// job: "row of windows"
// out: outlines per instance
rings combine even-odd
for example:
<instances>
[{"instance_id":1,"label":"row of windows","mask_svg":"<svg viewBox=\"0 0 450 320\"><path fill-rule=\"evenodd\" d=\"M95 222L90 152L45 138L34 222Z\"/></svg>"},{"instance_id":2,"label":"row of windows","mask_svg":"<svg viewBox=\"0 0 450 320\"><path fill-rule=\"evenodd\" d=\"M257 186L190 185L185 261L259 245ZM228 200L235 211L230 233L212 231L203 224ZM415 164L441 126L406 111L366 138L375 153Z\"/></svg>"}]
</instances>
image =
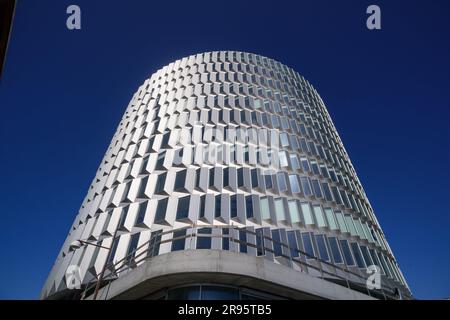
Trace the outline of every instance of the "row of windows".
<instances>
[{"instance_id":1,"label":"row of windows","mask_svg":"<svg viewBox=\"0 0 450 320\"><path fill-rule=\"evenodd\" d=\"M165 149L171 149L176 147L187 136L191 136L192 142L196 144L207 143L216 143L215 149L209 148L215 151L225 159L225 155L229 162L236 160L255 165L267 165L268 159L275 156L282 167L288 167L294 170L300 169L313 174L320 175L346 186L351 189L357 191L358 189L354 186L354 182L339 170L333 169L331 165L327 165L316 160L310 160L303 156L299 162L298 154L310 154L319 159L323 158L318 154L325 151L324 149L308 140L291 135L288 136L282 133L280 137L281 144L273 149L270 147L270 143L249 135L250 139L245 138L245 132L241 135L239 131L236 139L230 137L214 136L217 132L204 132L204 129L197 129L174 130L170 133L154 136L147 140L141 142L145 148L145 151L135 146L133 157L138 152L144 154L158 152L164 152ZM236 149L242 149L246 156L240 161L235 153ZM275 151L278 149L287 149L285 140L292 144L292 148L287 151ZM185 145L180 152L187 148L195 150L191 153L195 154L196 146ZM221 144L232 139L234 144ZM330 163L334 161L328 161L326 155L324 160ZM210 150L206 147L205 151Z\"/></svg>"},{"instance_id":2,"label":"row of windows","mask_svg":"<svg viewBox=\"0 0 450 320\"><path fill-rule=\"evenodd\" d=\"M297 154L292 153L288 155L283 151L273 154L272 150L263 148L257 149L240 146L236 146L229 148L223 146L216 149L199 149L195 147L187 146L176 150L171 156L173 159L166 159L166 151L160 152L154 165L151 168L149 164L149 155L145 156L144 161L135 164L140 165L139 174L145 174L153 172L155 170L166 170L170 168L167 162L171 161L173 165L181 165L187 161L190 164L201 163L210 161L209 157L214 156L215 162L226 162L230 163L254 165L266 164L267 168L272 163L278 162L284 170L299 171L327 179L331 182L342 185L349 189L354 191L353 186L346 177L344 177L338 172L314 160L310 161L305 157L298 158ZM127 172L124 176L129 176L134 168L134 159L130 163L126 163L127 167ZM197 156L197 151L205 153L201 158ZM109 177L115 179L114 170ZM188 157L184 156L185 151L189 151ZM119 169L115 171L119 174ZM112 182L110 178L110 186ZM234 159L236 155L237 159Z\"/></svg>"},{"instance_id":3,"label":"row of windows","mask_svg":"<svg viewBox=\"0 0 450 320\"><path fill-rule=\"evenodd\" d=\"M217 73L211 70L203 70L206 72L201 75L198 73L192 77L192 82L203 81L207 81L209 80L213 82L218 81L225 82L234 80L233 74L225 73ZM254 96L265 92L267 91L260 88L257 90L253 90L253 85L239 84L234 84L235 92L237 94L253 95ZM240 81L258 84L265 86L274 82L269 79L267 77L257 76L250 74L246 74L246 79L236 79L236 81ZM155 83L152 87L152 89L161 88L173 90L173 85L169 85L169 82L176 76L173 74L166 74L166 77L160 77L157 82L153 81ZM295 83L293 87L287 84L285 84L283 88L276 88L282 91L284 91L292 95L303 99L308 97L308 93L306 96L299 95L298 91L298 83ZM203 86L206 87L214 87L216 93L223 93L225 88L228 92L231 84L225 83L225 85L218 83L214 84L212 83L208 83ZM178 83L182 82L184 86L189 86L191 78L185 79L188 81L183 81L185 75L187 76L190 71L188 67L186 70L183 70L183 74L180 73L176 75ZM293 99L289 99L288 94L283 95L283 100L276 90L272 97L282 103L291 104ZM319 113L309 109L313 113L319 117L323 114L322 108ZM295 104L293 106L298 109L299 105ZM312 93L313 99L317 97ZM206 67L201 65L201 69ZM219 75L219 79L217 79L216 75ZM159 83L158 87L156 87L156 83ZM260 81L256 81L256 79L260 79ZM237 91L236 88L240 88ZM163 85L167 83L168 85Z\"/></svg>"},{"instance_id":4,"label":"row of windows","mask_svg":"<svg viewBox=\"0 0 450 320\"><path fill-rule=\"evenodd\" d=\"M264 112L226 109L216 109L206 110L197 105L199 111L183 112L173 114L168 117L160 114L158 119L145 119L145 121L155 121L153 128L157 128L161 133L166 129L160 125L168 126L171 122L171 129L177 126L183 127L188 123L195 123L199 121L205 124L224 124L233 123L237 125L245 125L279 129L283 131L282 139L285 131L292 132L299 136L313 140L319 143L312 146L310 142L303 150L327 161L333 163L347 170L350 165L345 162L346 156L340 152L339 144L334 141L330 142L329 138L313 128L295 120L289 120L286 116L270 115L267 110ZM136 119L132 122L135 127L129 134L133 134L142 123ZM291 148L299 147L300 143L296 142L291 143L286 139L286 147ZM144 128L140 133L147 132ZM301 114L299 118L306 119ZM153 134L151 131L145 135ZM332 156L336 153L339 156ZM153 113L153 118L156 114L157 113ZM215 129L221 129L220 127ZM329 150L332 150L331 154Z\"/></svg>"},{"instance_id":5,"label":"row of windows","mask_svg":"<svg viewBox=\"0 0 450 320\"><path fill-rule=\"evenodd\" d=\"M284 150L278 154L278 160L281 166L293 170L302 170L311 174L319 175L325 178L330 179L334 182L339 183L353 191L359 191L349 179L341 174L339 171L320 163L315 160L309 160L305 157L300 157L300 164L297 154L293 153L289 154L288 157ZM263 164L269 162L270 157L274 158L271 154L271 149L267 150L262 147L258 150L250 146L249 148L237 145L236 149L243 148L244 155L243 159L235 159L239 162L251 164L261 163ZM230 148L223 146L219 149L218 147L216 156L222 157L224 161L233 162L234 154L234 148ZM190 152L193 158L196 148L189 146L187 146L182 149L178 149L177 153L178 158L173 159L180 161L184 151L187 148L192 150ZM152 151L159 148L154 147L155 141L154 137L148 141L145 152ZM169 134L165 134L160 142L160 146L164 148L168 148ZM159 154L158 158L161 164L160 166L161 170L166 169L161 165L164 161L163 154ZM134 155L139 149L135 148ZM364 198L360 191L360 197L364 199ZM148 170L146 166L142 168ZM144 160L148 161L148 157ZM150 148L153 144L153 149Z\"/></svg>"},{"instance_id":6,"label":"row of windows","mask_svg":"<svg viewBox=\"0 0 450 320\"><path fill-rule=\"evenodd\" d=\"M309 88L309 83L295 71L279 63L280 67L275 70L267 66L255 64L257 62L244 59L239 61L234 59L223 61L210 61L208 53L203 56L197 56L201 59L187 63L187 60L179 60L160 70L153 75L150 80L151 84L155 84L164 81L164 75L168 76L168 78L193 75L205 72L211 73L218 72L216 73L230 72L243 73L262 76L265 78L270 78L279 90L282 90L281 83L285 83L283 87L285 88L291 85L295 87L299 87L306 91L311 91L312 88Z\"/></svg>"},{"instance_id":7,"label":"row of windows","mask_svg":"<svg viewBox=\"0 0 450 320\"><path fill-rule=\"evenodd\" d=\"M263 292L252 290L245 288L240 288L231 286L204 284L199 285L192 285L179 287L161 291L143 299L150 300L277 300L284 299L279 296L277 296Z\"/></svg>"},{"instance_id":8,"label":"row of windows","mask_svg":"<svg viewBox=\"0 0 450 320\"><path fill-rule=\"evenodd\" d=\"M254 189L265 193L282 194L298 196L312 197L337 204L348 209L352 209L357 212L361 212L362 204L349 193L333 185L309 177L296 174L289 174L285 172L279 172L276 174L263 174L261 169L256 169L227 167L223 168L217 167L212 168L192 169L183 170L176 172L174 181L172 185L166 181L168 172L164 172L158 175L152 174L145 176L140 179L139 187L136 190L135 194L131 196L130 186L136 180L120 185L122 187L119 192L117 187L106 191L100 204L100 209L104 210L111 206L112 202L119 206L124 201L129 201L135 197L139 199L146 199L155 194L169 194L173 191L182 192L191 192L195 189L200 190L205 192L209 189L216 190L228 189L230 191L237 191L239 188L248 191Z\"/></svg>"},{"instance_id":9,"label":"row of windows","mask_svg":"<svg viewBox=\"0 0 450 320\"><path fill-rule=\"evenodd\" d=\"M176 70L171 70L171 68L164 68L153 75L150 82L154 85L158 83L163 83L175 77L189 77L191 74L193 78L198 74L203 73L216 74L224 74L235 69L239 76L241 71L251 75L249 79L238 79L236 80L247 81L255 84L257 76L262 76L264 79L262 84L279 90L288 92L298 97L303 97L303 92L307 96L315 96L316 94L314 89L296 72L290 73L275 73L272 71L266 71L266 69L244 64L222 64L218 63L214 64L206 64L199 62L198 65L187 65L175 67ZM226 75L220 80L225 81L226 79ZM231 65L231 69L227 67ZM217 67L215 71L213 67ZM285 82L283 85L280 83ZM265 82L267 78L267 83Z\"/></svg>"},{"instance_id":10,"label":"row of windows","mask_svg":"<svg viewBox=\"0 0 450 320\"><path fill-rule=\"evenodd\" d=\"M281 171L275 174L264 174L263 170L256 168L214 167L212 168L192 169L182 170L177 172L172 188L166 181L168 173L164 172L156 176L156 181L149 187L149 176L145 176L141 180L136 197L145 199L154 194L167 194L173 191L184 192L188 191L192 192L193 188L207 192L208 188L216 190L227 189L231 191L237 191L238 187L244 190L260 190L265 193L270 192L274 194L288 194L299 196L312 197L340 205L348 209L352 209L356 212L365 212L362 203L350 193L326 182L306 176L295 174L291 174ZM164 169L163 164L164 157L160 157L157 162L156 169ZM129 186L124 192L123 199L131 197L125 192L129 190ZM110 203L113 199L113 194L110 194ZM191 173L188 180L187 174L188 170ZM189 184L190 180L194 182L190 187ZM128 181L127 186L132 184ZM155 177L152 173L150 176Z\"/></svg>"},{"instance_id":11,"label":"row of windows","mask_svg":"<svg viewBox=\"0 0 450 320\"><path fill-rule=\"evenodd\" d=\"M329 143L329 142L326 138L322 137L319 132L314 131L311 127L307 127L307 128L301 125L292 124L293 128L297 128L295 130L300 134L306 135L306 136L314 139L318 139L319 143L325 144L330 148L334 148L339 144L333 143ZM250 124L250 121L251 117L256 118L254 117L259 118L258 117L250 115L248 120L247 120ZM300 117L303 121L305 120L304 116L300 115ZM289 128L289 123L285 126L285 128ZM234 112L236 112L240 113L237 111L233 111L232 114L236 113ZM345 155L340 155L344 158L346 158ZM339 148L334 152L339 152ZM215 112L219 112L219 110L218 110ZM306 119L309 119L308 116Z\"/></svg>"},{"instance_id":12,"label":"row of windows","mask_svg":"<svg viewBox=\"0 0 450 320\"><path fill-rule=\"evenodd\" d=\"M266 66L258 65L255 64L250 61L242 61L230 60L219 62L221 61L208 61L205 58L205 61L199 61L182 65L182 62L177 66L178 61L160 70L154 74L150 80L152 84L163 81L166 74L169 78L193 75L200 73L208 72L209 73L222 73L229 72L251 74L256 76L260 76L271 79L275 83L283 83L285 87L290 85L294 86L298 86L305 90L308 83L302 77L285 66L276 71ZM278 84L279 90L283 90Z\"/></svg>"},{"instance_id":13,"label":"row of windows","mask_svg":"<svg viewBox=\"0 0 450 320\"><path fill-rule=\"evenodd\" d=\"M238 252L247 253L252 243L256 248L256 256L268 255L267 249L269 248L275 257L289 257L305 260L317 259L338 265L343 264L349 267L357 267L363 269L374 264L380 268L381 273L401 282L401 276L395 263L378 251L364 245L334 236L330 236L311 232L302 232L298 230L293 230L261 228L255 229L256 236L251 241L245 229L241 229L231 237L229 228L222 228L222 234L220 248L224 250L230 250L230 241L232 237L239 241ZM196 249L212 249L212 228L207 227L197 229ZM171 251L185 250L186 244L187 229L173 231L171 246ZM148 252L149 257L157 255L160 249L161 229L152 233L149 243ZM128 243L126 254L127 259L131 260L138 246L140 233L134 233ZM113 260L119 241L119 237L113 244L110 264ZM265 236L270 236L274 240L269 243Z\"/></svg>"},{"instance_id":14,"label":"row of windows","mask_svg":"<svg viewBox=\"0 0 450 320\"><path fill-rule=\"evenodd\" d=\"M343 178L341 174L314 160L309 161L306 157L298 158L297 154L289 154L289 160L284 151L278 153L278 160L282 168L297 171L301 171L324 178L353 190L347 178ZM333 201L359 212L366 214L366 209L361 203L357 197L355 200L351 194L339 189L334 186L329 186L327 182L319 182L319 180L303 177L301 180L303 188L303 194L309 196L314 194L316 198L325 198L329 201ZM272 189L278 180L278 190L285 193L287 189L286 179L291 182L290 189L292 193L300 193L300 187L295 174L290 174L288 179L285 173L279 172L276 179L270 175L265 176L265 189ZM149 156L146 156L140 164L139 174L146 174L158 170L167 170L166 157L166 152L162 151L158 156L154 165L154 169L149 169ZM243 186L243 174L251 169L252 179L253 188L262 187L263 182L258 182L257 176L261 175L261 169L235 168L230 168L231 174L236 175L236 170L238 177L238 187ZM173 156L173 165L179 165L182 163L183 154L185 149L192 149L189 146L176 150ZM251 148L242 148L244 155L242 161L248 163L252 156L262 157L258 150L251 156ZM224 180L223 187L230 186L228 177L229 169L223 171ZM122 177L128 177L132 178L131 171L135 169L132 164L128 164L127 173ZM105 188L112 186L113 180L116 176L113 171L110 176L109 183L106 183ZM268 151L269 155L263 154L266 158L272 157ZM212 185L214 184L212 175L210 179ZM194 150L190 152L192 156L196 153ZM232 156L226 157L231 161ZM220 158L220 152L216 153ZM221 170L218 166L215 170ZM120 170L116 170L117 176ZM217 173L215 180L219 178ZM234 150L230 149L231 155ZM195 158L190 162L194 163ZM163 175L161 179L166 178Z\"/></svg>"},{"instance_id":15,"label":"row of windows","mask_svg":"<svg viewBox=\"0 0 450 320\"><path fill-rule=\"evenodd\" d=\"M359 200L355 198L350 194L341 189L322 181L304 176L282 172L272 175L263 175L260 169L238 168L230 167L224 168L209 168L181 170L177 172L173 183L167 183L167 171L157 175L152 174L145 176L139 180L135 180L120 185L116 188L106 190L99 208L104 211L113 204L117 206L134 198L147 199L155 194L167 195L173 191L182 192L191 192L195 189L203 191L227 189L234 192L239 188L248 191L252 189L266 193L312 197L337 204L342 205L342 208L352 209L360 213L364 208ZM130 186L136 181L139 187L131 195ZM189 179L186 172L190 172Z\"/></svg>"},{"instance_id":16,"label":"row of windows","mask_svg":"<svg viewBox=\"0 0 450 320\"><path fill-rule=\"evenodd\" d=\"M353 208L358 212L360 211L353 196L335 186L331 186L326 182L295 174L291 174L281 171L274 174L263 174L262 169L256 169L228 167L223 168L217 167L207 169L200 169L194 170L190 169L195 175L190 177L195 181L195 187L200 190L207 191L208 187L220 190L223 188L235 191L239 188L249 189L259 189L267 192L297 195L301 194L307 197L313 197L342 205L349 209ZM182 170L177 172L173 191L186 191L186 174L187 170ZM165 184L166 174L162 173L158 177L154 193L166 193ZM146 198L144 191L146 187L142 184L138 197ZM202 180L208 183L202 183Z\"/></svg>"},{"instance_id":17,"label":"row of windows","mask_svg":"<svg viewBox=\"0 0 450 320\"><path fill-rule=\"evenodd\" d=\"M191 97L186 95L187 93L184 88L180 93L174 91L175 95L186 96L175 102L168 101L162 105L155 100L151 100L147 105L142 105L141 109L131 118L127 122L125 129L129 123L134 125L141 118L145 118L149 110L156 110L160 118L171 115L175 112L197 109L203 113L208 121L218 123L224 123L226 118L226 123L240 123L248 125L254 125L278 127L294 132L298 132L311 138L316 138L324 141L328 138L335 141L334 145L339 145L334 134L334 131L318 120L314 119L299 108L293 105L289 106L282 105L267 98L256 98L247 96L227 94L214 95L207 92L193 92ZM299 124L294 124L293 120L303 124L301 129ZM261 113L267 114L260 119ZM153 118L157 114L153 112ZM309 124L308 128L304 127Z\"/></svg>"},{"instance_id":18,"label":"row of windows","mask_svg":"<svg viewBox=\"0 0 450 320\"><path fill-rule=\"evenodd\" d=\"M169 117L163 117L162 115L152 124L150 133L147 129L148 122L142 130L137 131L137 128L142 125L141 121L132 122L136 127L130 131L129 136L133 136L133 140L137 140L134 134L138 133L140 138L152 135L155 129L162 133L169 125L171 130L177 127L183 128L188 122L192 124L197 123L199 120L205 124L228 123L255 125L267 128L278 128L284 132L280 134L282 140L280 145L293 150L298 149L311 154L345 169L347 166L344 155L340 154L335 142L330 143L327 137L321 134L310 127L292 120L288 122L287 118L272 115L269 117L267 113L255 112L248 112L236 110L223 109L219 110L213 109L214 110L193 111L189 113L185 112L174 114ZM288 140L287 135L284 131L290 131L295 133L299 136L303 136L301 142L294 140L295 135L291 135ZM315 140L318 144L311 142L305 143L306 138ZM221 127L217 127L216 130L226 131ZM264 140L260 142L254 141L254 143L264 144ZM149 118L144 121L154 121ZM244 126L239 130L244 131ZM339 156L334 155L336 152Z\"/></svg>"},{"instance_id":19,"label":"row of windows","mask_svg":"<svg viewBox=\"0 0 450 320\"><path fill-rule=\"evenodd\" d=\"M179 198L174 197L161 199L155 202L156 206L153 213L149 213L148 206L149 201L139 202L133 225L137 227L150 227L151 223L146 220L147 215L153 217L152 223L166 225L170 220L168 210L169 200L175 202L176 213L174 219L181 222L193 222L200 220L211 223L215 218L227 223L230 219L242 223L249 220L260 224L264 221L273 225L283 224L287 226L294 225L301 225L319 228L325 228L365 240L377 245L382 245L378 240L379 234L365 222L341 211L320 205L293 199L251 195L219 195L207 194L202 195L187 196ZM125 224L130 206L125 206L122 211L121 218L117 227L120 230L131 230L132 224L125 228Z\"/></svg>"},{"instance_id":20,"label":"row of windows","mask_svg":"<svg viewBox=\"0 0 450 320\"><path fill-rule=\"evenodd\" d=\"M305 157L299 158L296 153L288 153L282 150L275 155L272 149L267 149L264 147L243 146L239 145L234 146L224 145L218 146L211 150L215 152L214 156L220 158L217 160L231 163L235 160L239 163L246 163L250 165L269 165L272 159L276 159L281 166L294 171L299 170L325 178L345 186L355 192L359 191L351 180L340 172L316 160L309 160ZM160 149L170 148L169 140L176 141L182 132L174 131L172 135L164 134L161 139L158 139ZM192 158L189 164L199 160L196 156L198 147L186 146L177 150L177 157L173 161L181 161L185 149L189 150ZM154 136L146 143L144 154L150 152L154 152L159 149L156 145ZM166 168L161 165L164 163L164 150L162 150L158 157L161 170ZM299 145L308 148L307 141L300 139ZM132 157L138 152L140 148L136 147L133 152ZM204 158L208 157L208 149L205 149L205 153ZM291 136L291 141L297 141L295 136ZM243 152L244 157L237 157ZM314 144L308 143L310 149ZM282 133L281 138L283 142L284 137ZM293 148L296 152L297 147ZM194 136L194 140L197 140Z\"/></svg>"}]
</instances>

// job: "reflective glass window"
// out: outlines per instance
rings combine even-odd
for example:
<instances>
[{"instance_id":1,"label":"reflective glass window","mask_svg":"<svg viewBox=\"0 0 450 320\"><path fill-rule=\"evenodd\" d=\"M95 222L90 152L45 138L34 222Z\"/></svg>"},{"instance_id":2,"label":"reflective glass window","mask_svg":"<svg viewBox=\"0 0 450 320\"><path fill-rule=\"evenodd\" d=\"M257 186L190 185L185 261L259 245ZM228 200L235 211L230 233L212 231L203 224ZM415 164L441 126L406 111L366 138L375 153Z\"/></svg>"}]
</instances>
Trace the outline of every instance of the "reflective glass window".
<instances>
[{"instance_id":1,"label":"reflective glass window","mask_svg":"<svg viewBox=\"0 0 450 320\"><path fill-rule=\"evenodd\" d=\"M301 203L301 208L305 225L310 225L314 224L314 218L313 220L311 209L309 203Z\"/></svg>"},{"instance_id":2,"label":"reflective glass window","mask_svg":"<svg viewBox=\"0 0 450 320\"><path fill-rule=\"evenodd\" d=\"M330 237L328 238L334 262L338 264L343 262L342 259L341 253L339 249L339 246L335 237Z\"/></svg>"},{"instance_id":3,"label":"reflective glass window","mask_svg":"<svg viewBox=\"0 0 450 320\"><path fill-rule=\"evenodd\" d=\"M316 235L316 241L319 253L320 260L321 259L325 261L329 261L329 256L328 251L325 240L324 235Z\"/></svg>"},{"instance_id":4,"label":"reflective glass window","mask_svg":"<svg viewBox=\"0 0 450 320\"><path fill-rule=\"evenodd\" d=\"M348 266L352 266L355 264L351 253L350 250L347 240L341 240L338 242L340 242L343 254L344 254L345 261Z\"/></svg>"},{"instance_id":5,"label":"reflective glass window","mask_svg":"<svg viewBox=\"0 0 450 320\"><path fill-rule=\"evenodd\" d=\"M315 257L313 246L310 233L301 233L303 245L304 247L304 251L308 256L305 257L308 259L312 259L310 258Z\"/></svg>"}]
</instances>

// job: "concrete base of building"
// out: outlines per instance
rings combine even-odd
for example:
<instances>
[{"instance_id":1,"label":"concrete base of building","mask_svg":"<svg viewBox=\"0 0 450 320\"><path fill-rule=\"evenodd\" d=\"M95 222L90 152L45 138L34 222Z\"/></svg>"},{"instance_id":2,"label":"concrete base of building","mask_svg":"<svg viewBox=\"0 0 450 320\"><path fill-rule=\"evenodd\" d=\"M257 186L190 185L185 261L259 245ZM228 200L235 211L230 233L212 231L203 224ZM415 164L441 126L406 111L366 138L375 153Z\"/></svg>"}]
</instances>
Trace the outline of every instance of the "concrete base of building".
<instances>
[{"instance_id":1,"label":"concrete base of building","mask_svg":"<svg viewBox=\"0 0 450 320\"><path fill-rule=\"evenodd\" d=\"M323 299L346 300L373 300L373 297L326 280L321 279L260 257L220 250L183 250L156 256L146 261L139 266L130 270L125 274L120 274L118 278L102 288L99 293L97 299L141 299L161 290L182 285L201 283L209 283L238 286L269 293L289 299ZM91 294L87 299L93 299Z\"/></svg>"}]
</instances>

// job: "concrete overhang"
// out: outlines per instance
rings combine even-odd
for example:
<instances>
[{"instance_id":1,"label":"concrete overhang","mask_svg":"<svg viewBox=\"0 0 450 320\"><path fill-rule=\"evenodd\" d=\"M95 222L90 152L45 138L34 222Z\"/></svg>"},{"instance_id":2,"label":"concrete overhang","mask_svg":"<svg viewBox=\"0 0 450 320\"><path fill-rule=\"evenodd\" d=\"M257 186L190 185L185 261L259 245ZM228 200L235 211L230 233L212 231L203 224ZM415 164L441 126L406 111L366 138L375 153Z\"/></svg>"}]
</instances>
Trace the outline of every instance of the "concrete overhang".
<instances>
[{"instance_id":1,"label":"concrete overhang","mask_svg":"<svg viewBox=\"0 0 450 320\"><path fill-rule=\"evenodd\" d=\"M228 284L267 292L291 299L323 299L346 300L373 300L373 297L326 280L321 279L260 257L252 256L245 254L219 250L185 250L168 253L150 258L139 266L130 270L125 274L120 274L118 278L102 288L99 293L97 299L139 299L163 289L186 284L203 283ZM91 299L92 295L86 298Z\"/></svg>"}]
</instances>

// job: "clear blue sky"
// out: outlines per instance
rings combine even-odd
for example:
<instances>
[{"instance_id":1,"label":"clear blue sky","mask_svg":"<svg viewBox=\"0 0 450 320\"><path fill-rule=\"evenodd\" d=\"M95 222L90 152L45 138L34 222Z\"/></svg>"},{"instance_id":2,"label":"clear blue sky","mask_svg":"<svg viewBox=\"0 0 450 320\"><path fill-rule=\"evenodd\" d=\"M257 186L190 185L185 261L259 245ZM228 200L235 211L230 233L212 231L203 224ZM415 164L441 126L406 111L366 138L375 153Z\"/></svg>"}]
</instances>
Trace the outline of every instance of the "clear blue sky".
<instances>
[{"instance_id":1,"label":"clear blue sky","mask_svg":"<svg viewBox=\"0 0 450 320\"><path fill-rule=\"evenodd\" d=\"M397 1L281 1L157 1L19 0L5 71L0 86L0 200L0 298L36 299L129 100L140 84L157 69L181 57L209 50L241 50L272 57L296 69L316 87L326 104L348 151L389 242L416 298L450 298L450 164L450 4L449 0ZM370 31L365 28L366 7L374 3L380 5L382 12L382 31ZM77 3L82 9L82 31L66 30L66 6Z\"/></svg>"}]
</instances>

